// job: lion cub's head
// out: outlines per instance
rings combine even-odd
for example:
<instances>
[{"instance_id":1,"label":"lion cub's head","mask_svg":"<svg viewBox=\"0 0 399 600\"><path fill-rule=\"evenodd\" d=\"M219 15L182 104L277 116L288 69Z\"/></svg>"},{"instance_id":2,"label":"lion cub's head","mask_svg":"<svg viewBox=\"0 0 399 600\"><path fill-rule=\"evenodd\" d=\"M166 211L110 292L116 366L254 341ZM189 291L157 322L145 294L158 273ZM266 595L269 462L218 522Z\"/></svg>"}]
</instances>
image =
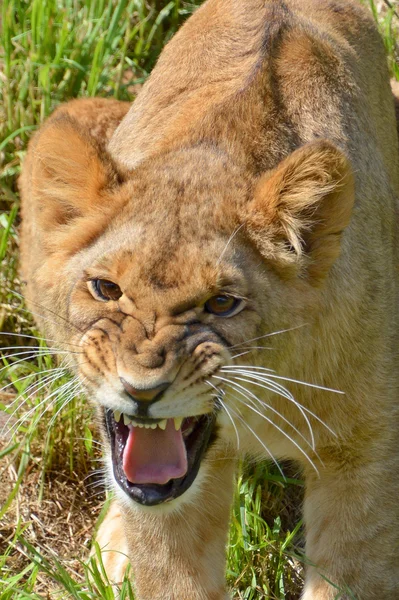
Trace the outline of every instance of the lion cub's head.
<instances>
[{"instance_id":1,"label":"lion cub's head","mask_svg":"<svg viewBox=\"0 0 399 600\"><path fill-rule=\"evenodd\" d=\"M262 341L251 342L273 331L296 324L310 308L339 252L341 234L349 220L353 199L352 180L348 163L342 154L328 142L317 141L296 150L273 170L257 177L244 171L222 150L206 143L149 159L131 173L122 172L103 149L71 117L60 117L48 123L31 148L29 186L24 184L24 216L32 222L35 233L32 252L36 257L33 275L28 275L31 298L36 287L48 307L62 316L61 325L43 322L50 337L75 349L70 359L88 394L97 405L111 457L113 477L125 494L141 504L154 505L176 498L192 485L210 448L233 438L235 428L245 427L246 407L234 402L228 372L230 364L266 364ZM267 358L272 366L279 357L279 343Z\"/></svg>"}]
</instances>

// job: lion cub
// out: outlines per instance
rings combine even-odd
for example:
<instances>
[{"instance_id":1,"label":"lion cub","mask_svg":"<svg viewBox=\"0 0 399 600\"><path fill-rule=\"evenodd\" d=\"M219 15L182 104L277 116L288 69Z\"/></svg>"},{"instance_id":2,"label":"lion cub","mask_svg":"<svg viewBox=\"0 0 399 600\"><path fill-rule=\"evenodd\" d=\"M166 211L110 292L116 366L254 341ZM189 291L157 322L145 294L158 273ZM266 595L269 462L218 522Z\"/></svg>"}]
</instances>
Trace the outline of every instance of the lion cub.
<instances>
[{"instance_id":1,"label":"lion cub","mask_svg":"<svg viewBox=\"0 0 399 600\"><path fill-rule=\"evenodd\" d=\"M22 267L29 303L43 306L38 322L47 337L70 352L70 365L97 409L109 478L118 499L98 533L110 577L119 581L126 566L118 551L129 554L138 600L221 600L227 598L224 581L225 551L236 461L239 455L294 459L302 465L307 484L304 511L308 570L302 599L398 600L399 596L399 406L398 141L383 44L368 13L351 0L208 0L169 43L128 114L127 105L97 100L75 102L56 111L30 145L21 180L23 208Z\"/></svg>"}]
</instances>

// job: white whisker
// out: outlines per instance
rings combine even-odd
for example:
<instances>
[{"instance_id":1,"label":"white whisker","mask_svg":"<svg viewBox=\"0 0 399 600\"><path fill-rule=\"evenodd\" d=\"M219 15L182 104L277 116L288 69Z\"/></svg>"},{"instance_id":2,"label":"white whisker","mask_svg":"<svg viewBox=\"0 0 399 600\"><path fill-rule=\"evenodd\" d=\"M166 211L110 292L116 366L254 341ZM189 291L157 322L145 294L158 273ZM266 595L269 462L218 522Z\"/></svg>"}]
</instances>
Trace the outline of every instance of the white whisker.
<instances>
[{"instance_id":1,"label":"white whisker","mask_svg":"<svg viewBox=\"0 0 399 600\"><path fill-rule=\"evenodd\" d=\"M273 350L273 348L272 347L260 346L255 346L245 347L244 345L241 347L240 347L236 345L233 347L236 348L238 350L244 349L249 351L252 350Z\"/></svg>"},{"instance_id":2,"label":"white whisker","mask_svg":"<svg viewBox=\"0 0 399 600\"><path fill-rule=\"evenodd\" d=\"M73 328L81 333L85 333L73 323L72 324L69 320L62 316L57 314L56 312L41 304L30 300L31 304L35 305L42 309L43 309L53 315L59 319L64 323L66 323L69 327L73 327ZM22 294L19 293L9 288L6 290L22 300L25 301L25 299ZM37 314L31 311L20 306L18 309L27 312L31 313L32 315ZM42 315L37 315L44 319L47 318ZM52 322L58 325L61 323Z\"/></svg>"},{"instance_id":3,"label":"white whisker","mask_svg":"<svg viewBox=\"0 0 399 600\"><path fill-rule=\"evenodd\" d=\"M104 480L102 481L91 482L85 485L88 491L94 490L97 488L99 488L103 493L105 492L107 480L104 477Z\"/></svg>"},{"instance_id":4,"label":"white whisker","mask_svg":"<svg viewBox=\"0 0 399 600\"><path fill-rule=\"evenodd\" d=\"M16 346L0 347L0 351L17 350L28 350L32 351L35 350L39 350L46 351L47 349L46 347L40 346L35 346L28 345L24 346Z\"/></svg>"},{"instance_id":5,"label":"white whisker","mask_svg":"<svg viewBox=\"0 0 399 600\"><path fill-rule=\"evenodd\" d=\"M227 374L231 375L232 372L242 373L248 377L252 377L256 376L259 380L267 384L267 389L275 392L293 402L301 412L303 411L315 419L335 437L337 437L337 433L315 413L305 406L296 400L289 390L279 384L269 380L270 370L262 367L251 367L245 366L245 369L234 371L225 371L225 366L220 370ZM259 374L259 370L263 370L266 371L265 377ZM324 388L330 391L335 391L328 388ZM251 369L257 369L254 373Z\"/></svg>"},{"instance_id":6,"label":"white whisker","mask_svg":"<svg viewBox=\"0 0 399 600\"><path fill-rule=\"evenodd\" d=\"M240 447L240 443L238 431L235 423L226 405L223 401L221 397L222 390L219 390L213 383L206 379L206 383L212 387L216 392L216 397L226 412L231 421L234 428L237 440L237 451L238 451Z\"/></svg>"},{"instance_id":7,"label":"white whisker","mask_svg":"<svg viewBox=\"0 0 399 600\"><path fill-rule=\"evenodd\" d=\"M241 356L243 356L250 353L251 351L252 350L247 350L249 351L242 352L238 354L232 356L232 359L235 359Z\"/></svg>"},{"instance_id":8,"label":"white whisker","mask_svg":"<svg viewBox=\"0 0 399 600\"><path fill-rule=\"evenodd\" d=\"M56 371L65 373L68 371L64 368L60 367L53 367L55 368L47 369L42 371L36 372L32 372L11 382L0 388L0 392L22 381L32 377L39 376L43 374ZM23 394L29 390L26 390L20 394L8 407L12 406L16 399L17 399Z\"/></svg>"},{"instance_id":9,"label":"white whisker","mask_svg":"<svg viewBox=\"0 0 399 600\"><path fill-rule=\"evenodd\" d=\"M12 362L11 364L7 365L0 369L0 373L6 369L9 369L14 366L23 362L25 362L28 360L28 357L24 357ZM35 356L33 354L30 358L35 358Z\"/></svg>"},{"instance_id":10,"label":"white whisker","mask_svg":"<svg viewBox=\"0 0 399 600\"><path fill-rule=\"evenodd\" d=\"M280 473L284 479L285 481L285 477L283 472L280 466L275 458L265 444L253 430L246 421L242 418L241 413L238 408L237 410L239 411L240 415L238 415L236 411L230 406L230 409L232 412L254 436L258 441L262 447L263 447L270 458L274 463L278 469Z\"/></svg>"},{"instance_id":11,"label":"white whisker","mask_svg":"<svg viewBox=\"0 0 399 600\"><path fill-rule=\"evenodd\" d=\"M293 428L295 432L299 435L312 450L315 451L315 444L313 432L310 421L300 408L298 406L296 402L295 402L305 420L310 432L311 441L307 440L305 436L300 432L295 425L294 425L276 409L269 404L262 400L245 388L248 393L255 399L266 409L270 410L279 417L291 427ZM240 378L233 378L241 381L258 385L260 385L248 379ZM259 387L265 387L265 389L270 389L264 386ZM284 395L283 397L289 399ZM270 391L274 392L274 390L270 390Z\"/></svg>"},{"instance_id":12,"label":"white whisker","mask_svg":"<svg viewBox=\"0 0 399 600\"><path fill-rule=\"evenodd\" d=\"M46 354L54 353L59 354L83 354L83 351L69 350L64 350L50 347L36 346L10 346L8 347L0 347L0 352L3 352L13 350L24 350L30 352L34 351ZM8 354L4 357L7 358L14 356L13 354Z\"/></svg>"},{"instance_id":13,"label":"white whisker","mask_svg":"<svg viewBox=\"0 0 399 600\"><path fill-rule=\"evenodd\" d=\"M321 424L333 435L337 438L337 434L316 414L308 408L298 402L295 398L287 389L280 385L266 379L260 376L249 375L245 372L246 377L255 377L261 381L267 383L266 389L270 389L270 391L279 390L286 392L287 396L283 393L275 392L285 397L296 405L302 414L302 410L303 411L311 416L315 419ZM306 421L307 421L306 417L307 416L303 415ZM260 385L259 383L254 385Z\"/></svg>"},{"instance_id":14,"label":"white whisker","mask_svg":"<svg viewBox=\"0 0 399 600\"><path fill-rule=\"evenodd\" d=\"M16 357L25 356L25 360L27 360L49 356L65 355L76 354L81 354L75 352L50 350L46 350L41 352L37 351L27 351L15 353L4 355L0 355L0 360L6 360L7 362L12 361L2 369L0 371L8 368L15 364L14 360Z\"/></svg>"},{"instance_id":15,"label":"white whisker","mask_svg":"<svg viewBox=\"0 0 399 600\"><path fill-rule=\"evenodd\" d=\"M243 228L244 224L243 222L239 227L236 228L230 236L216 263L216 265L219 265L229 245L234 238L241 229Z\"/></svg>"},{"instance_id":16,"label":"white whisker","mask_svg":"<svg viewBox=\"0 0 399 600\"><path fill-rule=\"evenodd\" d=\"M13 436L21 425L28 419L30 415L39 409L43 404L47 402L53 397L61 392L61 395L72 385L73 381L72 382L68 382L64 384L59 388L53 392L48 396L47 396L31 409L13 424L9 431L10 435ZM42 412L36 422L38 422L44 413L52 406L53 402L51 402L49 406Z\"/></svg>"},{"instance_id":17,"label":"white whisker","mask_svg":"<svg viewBox=\"0 0 399 600\"><path fill-rule=\"evenodd\" d=\"M229 370L237 368L242 368L248 370L260 370L267 371L269 377L294 383L321 390L335 393L345 395L345 392L327 387L322 386L315 384L310 383L295 379L281 376L275 374L275 372L269 369L262 367L243 365L227 365L222 368L223 370L227 369Z\"/></svg>"},{"instance_id":18,"label":"white whisker","mask_svg":"<svg viewBox=\"0 0 399 600\"><path fill-rule=\"evenodd\" d=\"M290 328L284 329L266 334L261 336L249 339L245 341L240 342L230 347L230 349L234 348L238 346L243 346L248 343L262 339L285 333L299 329L304 327L308 325L307 323Z\"/></svg>"},{"instance_id":19,"label":"white whisker","mask_svg":"<svg viewBox=\"0 0 399 600\"><path fill-rule=\"evenodd\" d=\"M66 389L62 395L67 394L66 398L64 400L61 405L52 417L48 425L49 430L47 435L47 439L48 439L50 435L50 431L56 419L59 414L75 396L80 386L80 383L70 382L75 384L74 385L71 389Z\"/></svg>"},{"instance_id":20,"label":"white whisker","mask_svg":"<svg viewBox=\"0 0 399 600\"><path fill-rule=\"evenodd\" d=\"M256 374L253 374L245 370L240 370L236 372L245 376L245 378L233 376L233 378L242 381L253 384L275 393L285 398L294 404L298 409L302 415L308 427L311 439L311 443L310 444L313 450L315 450L315 444L313 430L311 424L300 403L296 401L293 395L285 388L273 382L271 382L266 378Z\"/></svg>"},{"instance_id":21,"label":"white whisker","mask_svg":"<svg viewBox=\"0 0 399 600\"><path fill-rule=\"evenodd\" d=\"M76 441L85 441L89 442L98 446L102 449L103 448L105 448L105 444L102 442L98 440L88 438L80 437L73 437L72 439ZM90 459L93 460L103 460L101 459Z\"/></svg>"},{"instance_id":22,"label":"white whisker","mask_svg":"<svg viewBox=\"0 0 399 600\"><path fill-rule=\"evenodd\" d=\"M48 346L48 342L56 343L60 343L59 340L55 340L46 338L44 338L37 336L20 333L6 332L0 332L0 336L2 335L7 337L11 336L16 337L28 338L36 340L45 342ZM80 348L80 345L78 344L73 343L69 342L62 342L62 344L64 344L74 346Z\"/></svg>"},{"instance_id":23,"label":"white whisker","mask_svg":"<svg viewBox=\"0 0 399 600\"><path fill-rule=\"evenodd\" d=\"M237 442L237 451L239 451L240 447L240 443L239 434L235 423L233 418L230 413L229 409L228 409L226 404L219 396L218 400L228 416L232 424L235 431Z\"/></svg>"},{"instance_id":24,"label":"white whisker","mask_svg":"<svg viewBox=\"0 0 399 600\"><path fill-rule=\"evenodd\" d=\"M97 475L106 473L105 472L105 468L103 466L102 468L96 469L92 471L83 478L83 481L85 481L90 478Z\"/></svg>"},{"instance_id":25,"label":"white whisker","mask_svg":"<svg viewBox=\"0 0 399 600\"><path fill-rule=\"evenodd\" d=\"M38 382L29 386L28 390L26 390L21 394L18 395L8 407L9 409L12 408L16 401L22 397L29 392L29 395L15 408L11 414L9 413L9 417L2 428L1 433L3 435L5 431L7 426L14 416L22 407L31 398L41 390L46 387L51 385L55 381L59 378L59 375L51 373L51 374L42 379ZM45 399L26 413L18 420L14 423L13 427L18 424L22 417L27 417L33 412L47 399ZM24 422L25 418L24 418L20 424ZM12 432L12 428L8 431Z\"/></svg>"},{"instance_id":26,"label":"white whisker","mask_svg":"<svg viewBox=\"0 0 399 600\"><path fill-rule=\"evenodd\" d=\"M293 439L280 427L265 415L252 406L245 403L246 406L262 417L270 424L274 427L296 447L303 455L308 461L317 473L319 472L315 464L299 444ZM247 394L259 400L254 394L241 385L223 378L222 378L226 383L249 400ZM288 420L287 422L288 424L295 429L296 429ZM282 415L278 415L285 420L286 420ZM304 438L307 444L310 445L308 441ZM269 407L272 411L276 410ZM303 438L302 434L298 433Z\"/></svg>"},{"instance_id":27,"label":"white whisker","mask_svg":"<svg viewBox=\"0 0 399 600\"><path fill-rule=\"evenodd\" d=\"M101 490L88 496L88 500L91 501L98 497L103 497L107 490L107 488L111 487L107 480L105 483L104 487L105 488Z\"/></svg>"}]
</instances>

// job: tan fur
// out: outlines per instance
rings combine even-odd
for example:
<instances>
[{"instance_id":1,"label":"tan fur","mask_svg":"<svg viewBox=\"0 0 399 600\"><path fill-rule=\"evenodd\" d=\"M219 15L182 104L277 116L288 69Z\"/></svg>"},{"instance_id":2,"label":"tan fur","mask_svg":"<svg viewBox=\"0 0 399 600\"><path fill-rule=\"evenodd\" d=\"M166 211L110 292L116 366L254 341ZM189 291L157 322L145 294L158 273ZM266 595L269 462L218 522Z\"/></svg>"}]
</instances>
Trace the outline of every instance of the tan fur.
<instances>
[{"instance_id":1,"label":"tan fur","mask_svg":"<svg viewBox=\"0 0 399 600\"><path fill-rule=\"evenodd\" d=\"M240 445L238 452L236 432L226 410L218 413L218 437L205 456L196 481L182 497L168 505L144 509L132 502L116 486L117 502L100 528L99 540L110 577L120 582L125 560L106 550L128 550L139 600L224 600L224 556L235 462L238 455L289 457L301 463L308 483L304 508L308 570L303 600L333 600L341 589L341 599L396 600L399 596L399 459L398 141L383 45L369 15L353 0L207 0L166 47L147 83L105 148L105 142L127 109L124 105L75 102L54 115L31 144L21 180L23 206L22 265L29 302L44 332L64 349L75 343L80 354L70 354L70 363L98 408L99 422L104 422L102 406L123 412L133 410L119 379L123 377L136 387L152 387L166 380L172 384L151 410L154 418L198 415L214 410L213 390L206 381L225 388L224 402L237 428ZM343 395L274 378L292 391L296 401L246 382L247 400L224 380L226 363L267 367L280 376L343 391ZM224 291L246 300L246 307L232 318L220 318L202 311L208 298ZM111 279L124 291L119 302L98 302L90 292L86 281L91 278ZM309 419L313 429L315 451L309 446ZM257 395L270 409L254 400Z\"/></svg>"},{"instance_id":2,"label":"tan fur","mask_svg":"<svg viewBox=\"0 0 399 600\"><path fill-rule=\"evenodd\" d=\"M110 576L113 582L117 584L122 584L129 563L128 556L128 547L123 530L122 514L120 509L114 501L106 514L106 519L101 525L97 533L96 541L101 549L101 558L106 571Z\"/></svg>"}]
</instances>

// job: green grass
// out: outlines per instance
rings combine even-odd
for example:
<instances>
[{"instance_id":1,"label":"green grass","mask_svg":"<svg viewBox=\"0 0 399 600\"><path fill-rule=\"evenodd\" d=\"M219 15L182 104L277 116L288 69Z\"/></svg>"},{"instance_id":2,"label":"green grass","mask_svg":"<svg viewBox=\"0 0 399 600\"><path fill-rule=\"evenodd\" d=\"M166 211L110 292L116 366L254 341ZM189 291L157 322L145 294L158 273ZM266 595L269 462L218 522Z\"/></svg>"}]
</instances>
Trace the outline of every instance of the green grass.
<instances>
[{"instance_id":1,"label":"green grass","mask_svg":"<svg viewBox=\"0 0 399 600\"><path fill-rule=\"evenodd\" d=\"M80 513L86 511L91 526L100 512L104 494L97 498L84 482L99 456L90 410L67 372L61 371L52 379L56 364L38 335L19 295L20 285L17 272L19 196L16 182L29 137L58 104L71 98L98 95L130 100L152 68L164 44L200 2L144 0L3 0L1 8L0 47L0 313L0 347L24 347L13 351L29 353L13 357L5 349L0 367L0 410L12 417L15 436L0 445L0 488L7 491L0 498L0 600L60 598L112 599L113 592L99 561L85 564L71 557L61 538ZM277 506L284 506L280 500L299 489L298 482L287 483L267 465L246 468L237 483L231 523L227 576L236 598L251 600L297 598L301 580L301 568L295 549L302 524L289 519L282 509L277 517L271 518L267 508L271 498ZM393 75L399 79L399 68L396 61L399 18L384 3L364 0L370 6L383 34ZM48 541L44 532L51 531L55 517L45 518L56 499L60 501L59 532ZM62 517L66 489L76 493L67 509L68 517ZM87 558L90 530L79 548L80 559ZM133 593L127 580L121 588L121 599L133 599ZM83 499L92 494L87 508Z\"/></svg>"}]
</instances>

